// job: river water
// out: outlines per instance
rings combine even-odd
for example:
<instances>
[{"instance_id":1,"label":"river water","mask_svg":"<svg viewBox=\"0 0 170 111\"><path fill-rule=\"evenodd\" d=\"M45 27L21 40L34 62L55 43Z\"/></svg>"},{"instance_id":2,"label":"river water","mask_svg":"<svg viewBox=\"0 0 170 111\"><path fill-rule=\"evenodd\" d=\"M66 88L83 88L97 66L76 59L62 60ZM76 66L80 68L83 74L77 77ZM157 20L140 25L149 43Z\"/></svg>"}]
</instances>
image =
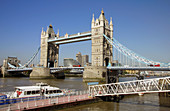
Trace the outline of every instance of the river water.
<instances>
[{"instance_id":1,"label":"river water","mask_svg":"<svg viewBox=\"0 0 170 111\"><path fill-rule=\"evenodd\" d=\"M115 102L102 102L85 105L75 107L71 108L68 108L60 110L61 111L170 111L170 97L159 97L157 93L153 93L155 94L146 94L143 96L133 95L125 96L119 103ZM34 80L30 80L29 78L23 77L25 78L0 78L0 92L2 92L13 91L15 86L22 86L35 85L35 83L40 82L48 83L49 85L61 88L62 89L69 89L84 90L88 87L85 82L84 84L81 77L67 77L64 79L52 79ZM136 79L132 77L128 78L120 78L120 81L124 81Z\"/></svg>"}]
</instances>

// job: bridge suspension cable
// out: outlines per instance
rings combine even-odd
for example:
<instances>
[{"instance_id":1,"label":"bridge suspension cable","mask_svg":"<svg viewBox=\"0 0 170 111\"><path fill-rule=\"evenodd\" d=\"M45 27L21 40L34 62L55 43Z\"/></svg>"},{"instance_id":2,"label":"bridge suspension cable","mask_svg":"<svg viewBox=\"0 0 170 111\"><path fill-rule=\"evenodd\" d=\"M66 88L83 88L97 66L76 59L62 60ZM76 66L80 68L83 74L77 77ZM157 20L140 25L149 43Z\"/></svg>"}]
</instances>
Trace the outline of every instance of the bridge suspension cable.
<instances>
[{"instance_id":1,"label":"bridge suspension cable","mask_svg":"<svg viewBox=\"0 0 170 111\"><path fill-rule=\"evenodd\" d=\"M142 64L151 65L158 65L158 64L162 66L168 66L168 64L166 63L159 62L148 59L137 54L123 45L118 42L114 37L113 40L112 40L104 34L103 35L106 39L114 48L114 49L118 50L118 52L122 54L122 55L127 57L131 59L132 59L132 64L134 65L133 61L134 63L134 59L135 60L140 63L139 64L140 66L142 62ZM121 55L119 58L121 59Z\"/></svg>"},{"instance_id":2,"label":"bridge suspension cable","mask_svg":"<svg viewBox=\"0 0 170 111\"><path fill-rule=\"evenodd\" d=\"M24 68L30 64L38 54L40 50L40 47L39 47L35 54L22 66L18 68Z\"/></svg>"},{"instance_id":3,"label":"bridge suspension cable","mask_svg":"<svg viewBox=\"0 0 170 111\"><path fill-rule=\"evenodd\" d=\"M11 68L16 68L16 67L8 62L8 66Z\"/></svg>"},{"instance_id":4,"label":"bridge suspension cable","mask_svg":"<svg viewBox=\"0 0 170 111\"><path fill-rule=\"evenodd\" d=\"M9 67L14 69L18 68L16 69L21 69L27 67L35 58L38 54L40 50L40 46L37 51L36 50L36 54L35 52L34 55L23 65L22 66L19 62L18 66L19 64L19 67L15 67L15 66L9 63L8 64Z\"/></svg>"}]
</instances>

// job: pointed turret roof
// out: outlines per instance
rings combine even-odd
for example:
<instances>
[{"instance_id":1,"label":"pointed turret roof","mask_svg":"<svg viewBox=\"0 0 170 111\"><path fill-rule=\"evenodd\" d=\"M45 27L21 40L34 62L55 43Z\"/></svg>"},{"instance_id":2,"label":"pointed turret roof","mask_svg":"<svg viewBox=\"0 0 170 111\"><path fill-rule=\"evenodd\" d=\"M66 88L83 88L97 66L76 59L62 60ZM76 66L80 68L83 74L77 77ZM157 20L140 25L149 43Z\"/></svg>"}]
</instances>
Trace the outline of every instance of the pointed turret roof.
<instances>
[{"instance_id":1,"label":"pointed turret roof","mask_svg":"<svg viewBox=\"0 0 170 111\"><path fill-rule=\"evenodd\" d=\"M42 30L41 34L44 34L43 28L42 26Z\"/></svg>"},{"instance_id":2,"label":"pointed turret roof","mask_svg":"<svg viewBox=\"0 0 170 111\"><path fill-rule=\"evenodd\" d=\"M101 13L102 14L104 14L103 7Z\"/></svg>"},{"instance_id":3,"label":"pointed turret roof","mask_svg":"<svg viewBox=\"0 0 170 111\"><path fill-rule=\"evenodd\" d=\"M113 25L112 21L112 17L110 17L110 25Z\"/></svg>"},{"instance_id":4,"label":"pointed turret roof","mask_svg":"<svg viewBox=\"0 0 170 111\"><path fill-rule=\"evenodd\" d=\"M59 37L59 30L58 28L57 37Z\"/></svg>"},{"instance_id":5,"label":"pointed turret roof","mask_svg":"<svg viewBox=\"0 0 170 111\"><path fill-rule=\"evenodd\" d=\"M92 23L96 22L95 21L94 16L94 12L93 14Z\"/></svg>"},{"instance_id":6,"label":"pointed turret roof","mask_svg":"<svg viewBox=\"0 0 170 111\"><path fill-rule=\"evenodd\" d=\"M53 28L51 24L50 23L49 28Z\"/></svg>"},{"instance_id":7,"label":"pointed turret roof","mask_svg":"<svg viewBox=\"0 0 170 111\"><path fill-rule=\"evenodd\" d=\"M103 9L103 7L100 15L99 18L101 20L105 20L105 18Z\"/></svg>"}]
</instances>

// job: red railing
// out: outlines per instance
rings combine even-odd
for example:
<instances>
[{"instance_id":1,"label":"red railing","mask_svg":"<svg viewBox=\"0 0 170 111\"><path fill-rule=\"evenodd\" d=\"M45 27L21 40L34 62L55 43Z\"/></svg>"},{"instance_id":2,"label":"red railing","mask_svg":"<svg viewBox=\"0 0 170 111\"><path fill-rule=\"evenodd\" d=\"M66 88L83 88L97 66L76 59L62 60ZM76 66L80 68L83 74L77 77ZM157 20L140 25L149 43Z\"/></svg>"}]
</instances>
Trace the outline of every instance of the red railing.
<instances>
[{"instance_id":1,"label":"red railing","mask_svg":"<svg viewBox=\"0 0 170 111\"><path fill-rule=\"evenodd\" d=\"M29 101L17 103L1 106L0 107L0 111L2 110L3 111L10 111L25 110L34 109L44 107L51 106L55 105L64 104L75 102L86 100L89 100L93 98L89 97L88 92L86 91L80 91L78 92L77 92L73 95L69 95L57 97L50 97L43 99L39 100Z\"/></svg>"}]
</instances>

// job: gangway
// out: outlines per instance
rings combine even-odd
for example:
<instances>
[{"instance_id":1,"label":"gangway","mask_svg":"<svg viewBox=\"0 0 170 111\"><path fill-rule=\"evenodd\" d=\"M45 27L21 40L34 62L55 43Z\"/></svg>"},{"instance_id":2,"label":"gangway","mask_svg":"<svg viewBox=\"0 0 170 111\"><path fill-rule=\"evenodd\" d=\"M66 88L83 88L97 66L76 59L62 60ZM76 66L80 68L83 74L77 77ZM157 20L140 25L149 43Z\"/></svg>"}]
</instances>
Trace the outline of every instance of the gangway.
<instances>
[{"instance_id":1,"label":"gangway","mask_svg":"<svg viewBox=\"0 0 170 111\"><path fill-rule=\"evenodd\" d=\"M158 78L150 79L139 80L123 82L115 83L106 84L96 85L89 86L89 92L90 96L94 97L99 96L110 96L121 95L138 94L150 93L165 92L170 92L170 77L166 77L162 78Z\"/></svg>"}]
</instances>

